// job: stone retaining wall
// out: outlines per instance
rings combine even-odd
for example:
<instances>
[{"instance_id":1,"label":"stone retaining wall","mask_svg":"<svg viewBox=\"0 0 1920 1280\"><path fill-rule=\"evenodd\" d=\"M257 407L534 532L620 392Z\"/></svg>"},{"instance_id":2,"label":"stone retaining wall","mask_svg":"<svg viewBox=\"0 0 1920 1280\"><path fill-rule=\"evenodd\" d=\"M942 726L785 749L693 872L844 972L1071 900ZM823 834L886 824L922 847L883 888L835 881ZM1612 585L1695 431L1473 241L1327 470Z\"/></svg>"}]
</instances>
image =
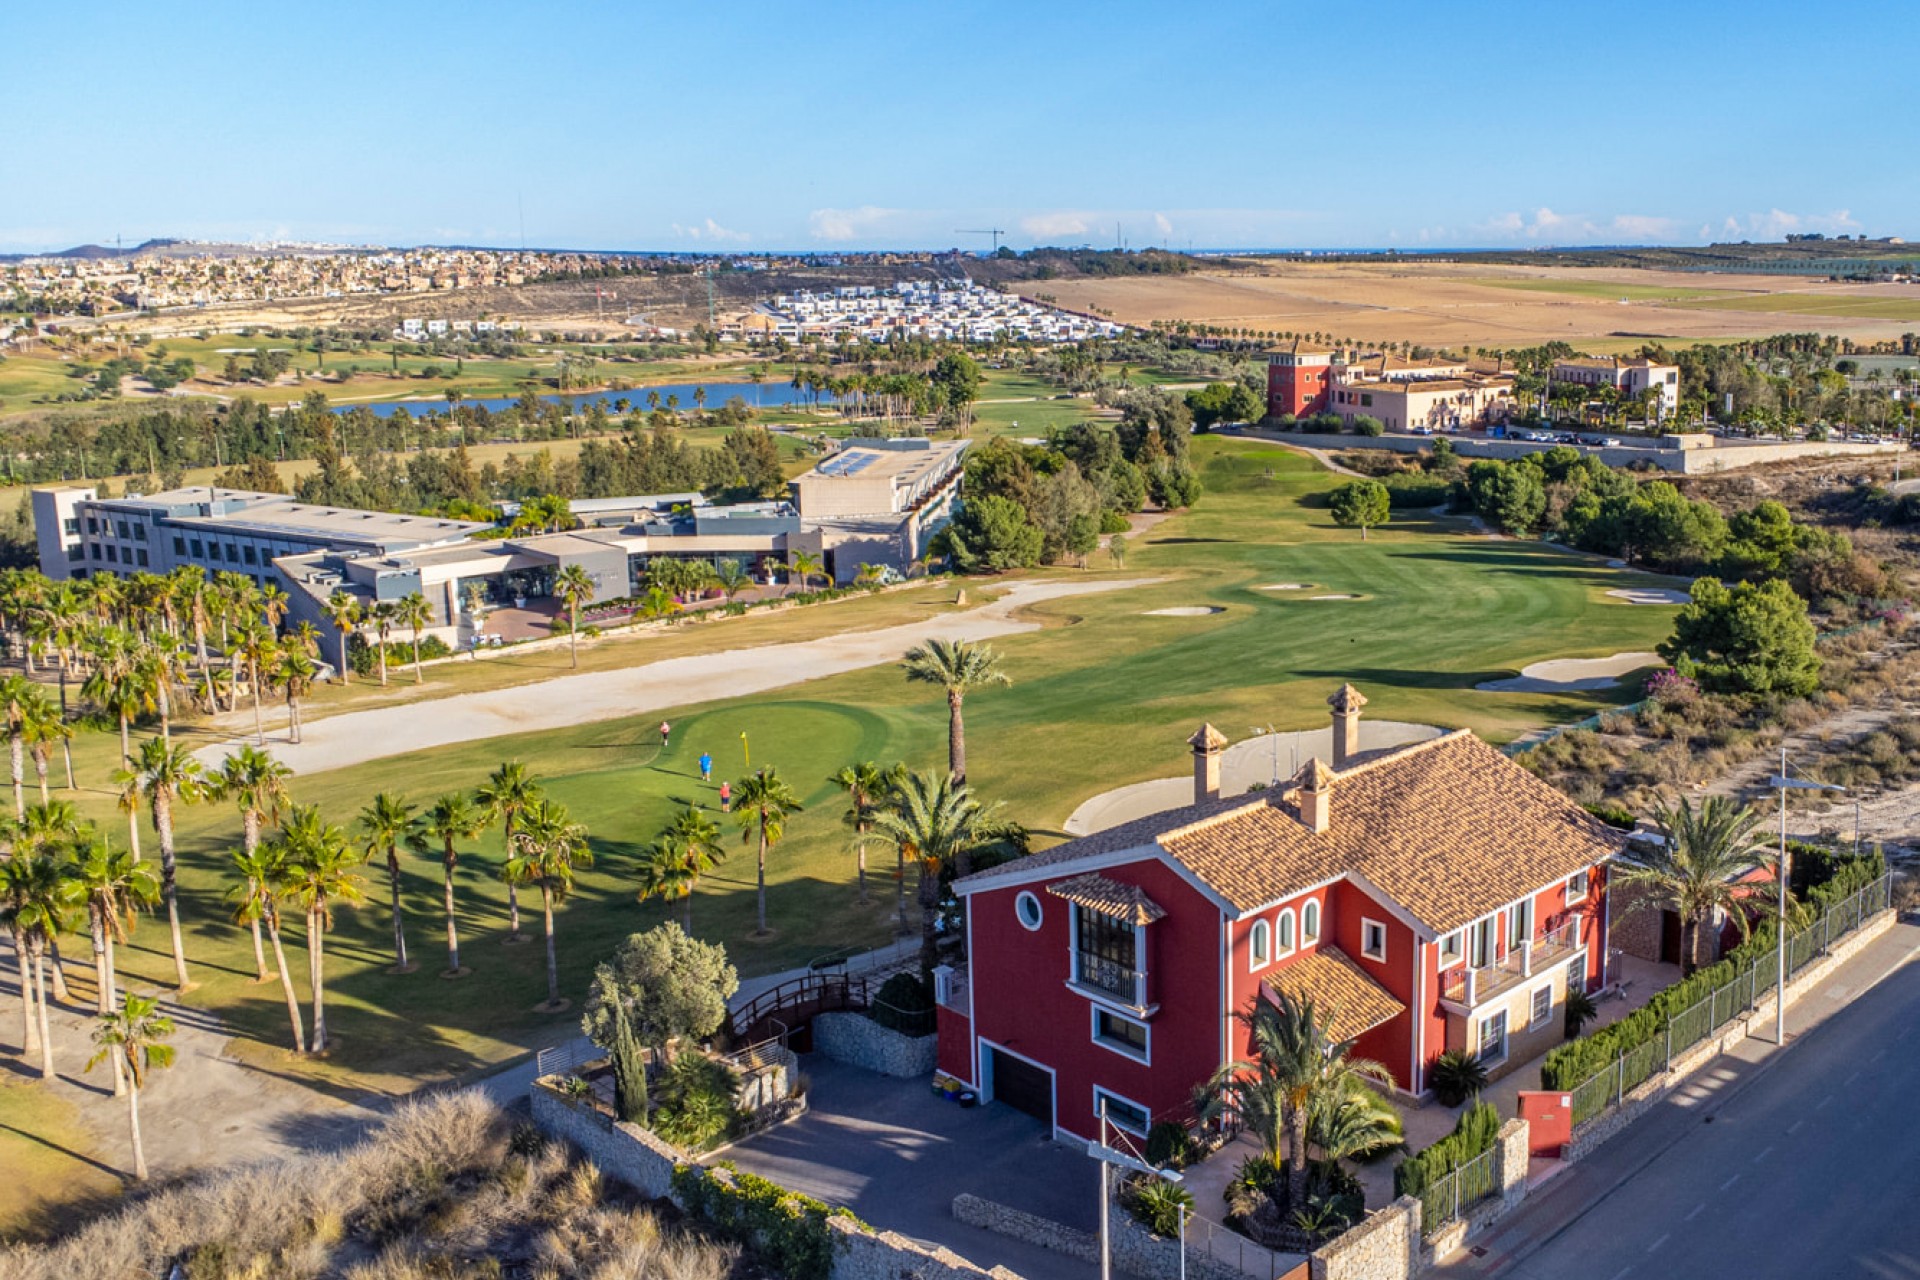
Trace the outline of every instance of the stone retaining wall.
<instances>
[{"instance_id":1,"label":"stone retaining wall","mask_svg":"<svg viewBox=\"0 0 1920 1280\"><path fill-rule=\"evenodd\" d=\"M1421 1230L1423 1209L1418 1198L1402 1196L1389 1206L1370 1215L1364 1221L1314 1252L1310 1259L1310 1280L1403 1280L1416 1274L1423 1264Z\"/></svg>"},{"instance_id":2,"label":"stone retaining wall","mask_svg":"<svg viewBox=\"0 0 1920 1280\"><path fill-rule=\"evenodd\" d=\"M1849 455L1889 455L1905 453L1904 443L1877 444L1843 441L1816 442L1800 441L1721 444L1705 448L1682 448L1624 444L1618 447L1578 447L1582 453L1596 455L1607 465L1622 467L1647 462L1665 471L1691 475L1719 472L1761 463ZM1509 460L1559 447L1548 443L1458 435L1439 437L1389 434L1377 437L1327 433L1293 432L1260 428L1240 428L1230 434L1277 440L1319 450L1371 449L1410 453L1431 449L1436 439L1447 438L1461 457Z\"/></svg>"},{"instance_id":3,"label":"stone retaining wall","mask_svg":"<svg viewBox=\"0 0 1920 1280\"><path fill-rule=\"evenodd\" d=\"M830 1012L817 1015L812 1024L815 1050L838 1062L895 1077L912 1078L931 1075L937 1065L938 1035L912 1037L882 1026L862 1013Z\"/></svg>"},{"instance_id":4,"label":"stone retaining wall","mask_svg":"<svg viewBox=\"0 0 1920 1280\"><path fill-rule=\"evenodd\" d=\"M671 1199L671 1176L676 1165L692 1158L648 1131L608 1117L538 1084L529 1091L533 1124L545 1134L565 1140L581 1150L591 1162L604 1173L628 1183L650 1199Z\"/></svg>"},{"instance_id":5,"label":"stone retaining wall","mask_svg":"<svg viewBox=\"0 0 1920 1280\"><path fill-rule=\"evenodd\" d=\"M1068 1256L1091 1265L1098 1262L1100 1244L1093 1233L1072 1229L1048 1219L964 1193L954 1199L951 1211L957 1221ZM1110 1211L1112 1259L1116 1269L1145 1280L1180 1280L1180 1242L1153 1235L1116 1201ZM1248 1280L1243 1272L1218 1260L1196 1247L1188 1246L1186 1275L1193 1280Z\"/></svg>"},{"instance_id":6,"label":"stone retaining wall","mask_svg":"<svg viewBox=\"0 0 1920 1280\"><path fill-rule=\"evenodd\" d=\"M827 1228L836 1248L831 1280L977 1280L981 1277L991 1277L995 1280L1023 1280L1018 1274L1000 1266L985 1270L946 1248L928 1248L893 1232L873 1231L841 1218L828 1219Z\"/></svg>"}]
</instances>

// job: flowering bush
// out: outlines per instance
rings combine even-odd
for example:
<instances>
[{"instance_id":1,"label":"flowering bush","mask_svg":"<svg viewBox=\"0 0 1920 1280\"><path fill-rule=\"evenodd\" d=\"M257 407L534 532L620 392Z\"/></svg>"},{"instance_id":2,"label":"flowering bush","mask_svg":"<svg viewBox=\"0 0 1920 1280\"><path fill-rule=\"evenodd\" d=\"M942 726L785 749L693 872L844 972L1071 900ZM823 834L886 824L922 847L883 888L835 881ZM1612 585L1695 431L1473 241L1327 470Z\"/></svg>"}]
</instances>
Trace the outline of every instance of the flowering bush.
<instances>
[{"instance_id":1,"label":"flowering bush","mask_svg":"<svg viewBox=\"0 0 1920 1280\"><path fill-rule=\"evenodd\" d=\"M1698 682L1693 678L1673 668L1668 668L1655 673L1647 681L1644 688L1645 696L1666 708L1679 708L1692 705L1699 699L1700 693Z\"/></svg>"}]
</instances>

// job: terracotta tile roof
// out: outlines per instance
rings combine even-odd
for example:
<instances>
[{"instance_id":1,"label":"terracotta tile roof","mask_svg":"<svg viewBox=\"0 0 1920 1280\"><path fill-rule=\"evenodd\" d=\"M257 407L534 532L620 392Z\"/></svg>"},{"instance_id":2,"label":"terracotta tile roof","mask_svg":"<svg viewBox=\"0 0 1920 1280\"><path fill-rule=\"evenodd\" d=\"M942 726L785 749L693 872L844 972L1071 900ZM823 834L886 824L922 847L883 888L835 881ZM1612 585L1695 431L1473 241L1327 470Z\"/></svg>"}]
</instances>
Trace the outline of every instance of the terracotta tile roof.
<instances>
[{"instance_id":1,"label":"terracotta tile roof","mask_svg":"<svg viewBox=\"0 0 1920 1280\"><path fill-rule=\"evenodd\" d=\"M1300 998L1310 999L1334 1038L1345 1042L1401 1014L1407 1007L1371 977L1337 946L1325 945L1263 979L1264 985Z\"/></svg>"},{"instance_id":2,"label":"terracotta tile roof","mask_svg":"<svg viewBox=\"0 0 1920 1280\"><path fill-rule=\"evenodd\" d=\"M1115 881L1096 872L1048 885L1048 893L1071 902L1136 925L1150 924L1165 917L1166 912L1137 886Z\"/></svg>"},{"instance_id":3,"label":"terracotta tile roof","mask_svg":"<svg viewBox=\"0 0 1920 1280\"><path fill-rule=\"evenodd\" d=\"M1623 838L1547 784L1465 730L1437 738L1368 755L1333 776L1328 830L1315 834L1297 816L1297 790L1217 800L1155 814L974 875L962 885L985 888L994 879L1095 856L1158 846L1239 911L1250 911L1320 883L1357 873L1437 934L1449 932L1528 892L1618 853Z\"/></svg>"}]
</instances>

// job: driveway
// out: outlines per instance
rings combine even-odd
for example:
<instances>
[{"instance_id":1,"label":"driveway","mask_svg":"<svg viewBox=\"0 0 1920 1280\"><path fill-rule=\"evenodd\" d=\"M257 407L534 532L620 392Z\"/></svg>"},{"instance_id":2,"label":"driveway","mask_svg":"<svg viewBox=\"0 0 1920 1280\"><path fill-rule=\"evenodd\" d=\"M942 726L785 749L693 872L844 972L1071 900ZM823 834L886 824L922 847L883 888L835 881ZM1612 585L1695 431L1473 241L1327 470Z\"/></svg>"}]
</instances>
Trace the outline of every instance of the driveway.
<instances>
[{"instance_id":1,"label":"driveway","mask_svg":"<svg viewBox=\"0 0 1920 1280\"><path fill-rule=\"evenodd\" d=\"M750 1139L722 1154L741 1168L853 1212L865 1222L929 1244L943 1245L985 1268L1001 1264L1032 1280L1092 1280L1095 1268L1062 1255L956 1222L949 1211L953 1197L968 1192L1089 1232L1097 1227L1098 1177L1094 1163L1083 1153L1049 1140L1039 1122L1008 1107L990 1104L968 1110L932 1095L927 1079L900 1080L845 1066L813 1053L802 1058L802 1070L812 1080L808 1115Z\"/></svg>"}]
</instances>

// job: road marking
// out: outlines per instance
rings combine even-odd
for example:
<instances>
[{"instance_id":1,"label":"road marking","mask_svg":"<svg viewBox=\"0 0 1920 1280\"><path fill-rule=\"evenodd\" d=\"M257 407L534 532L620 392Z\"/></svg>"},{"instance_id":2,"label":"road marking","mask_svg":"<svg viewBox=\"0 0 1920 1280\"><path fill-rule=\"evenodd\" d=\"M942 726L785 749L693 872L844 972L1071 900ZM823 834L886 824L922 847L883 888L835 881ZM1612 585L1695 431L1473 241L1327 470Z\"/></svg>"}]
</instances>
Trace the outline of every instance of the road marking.
<instances>
[{"instance_id":1,"label":"road marking","mask_svg":"<svg viewBox=\"0 0 1920 1280\"><path fill-rule=\"evenodd\" d=\"M1695 1206L1693 1210L1686 1216L1685 1221L1691 1221L1701 1213L1706 1207L1705 1203L1701 1202Z\"/></svg>"},{"instance_id":2,"label":"road marking","mask_svg":"<svg viewBox=\"0 0 1920 1280\"><path fill-rule=\"evenodd\" d=\"M1871 1055L1869 1059L1869 1063L1877 1062L1886 1055L1884 1047Z\"/></svg>"},{"instance_id":3,"label":"road marking","mask_svg":"<svg viewBox=\"0 0 1920 1280\"><path fill-rule=\"evenodd\" d=\"M1663 1235L1650 1244L1647 1249L1647 1253L1651 1254L1663 1246L1671 1237L1671 1232Z\"/></svg>"},{"instance_id":4,"label":"road marking","mask_svg":"<svg viewBox=\"0 0 1920 1280\"><path fill-rule=\"evenodd\" d=\"M1741 1175L1737 1172L1720 1185L1720 1190L1725 1191L1729 1189L1740 1180Z\"/></svg>"},{"instance_id":5,"label":"road marking","mask_svg":"<svg viewBox=\"0 0 1920 1280\"><path fill-rule=\"evenodd\" d=\"M1834 1096L1829 1094L1820 1101L1816 1106L1816 1110L1823 1109L1834 1101Z\"/></svg>"},{"instance_id":6,"label":"road marking","mask_svg":"<svg viewBox=\"0 0 1920 1280\"><path fill-rule=\"evenodd\" d=\"M1790 1126L1786 1132L1790 1135L1794 1133L1804 1125L1804 1120L1797 1120L1794 1124Z\"/></svg>"},{"instance_id":7,"label":"road marking","mask_svg":"<svg viewBox=\"0 0 1920 1280\"><path fill-rule=\"evenodd\" d=\"M1775 1148L1770 1145L1753 1157L1753 1163L1758 1163L1764 1160Z\"/></svg>"},{"instance_id":8,"label":"road marking","mask_svg":"<svg viewBox=\"0 0 1920 1280\"><path fill-rule=\"evenodd\" d=\"M1856 1069L1843 1083L1843 1085L1851 1085L1861 1078L1861 1072Z\"/></svg>"}]
</instances>

